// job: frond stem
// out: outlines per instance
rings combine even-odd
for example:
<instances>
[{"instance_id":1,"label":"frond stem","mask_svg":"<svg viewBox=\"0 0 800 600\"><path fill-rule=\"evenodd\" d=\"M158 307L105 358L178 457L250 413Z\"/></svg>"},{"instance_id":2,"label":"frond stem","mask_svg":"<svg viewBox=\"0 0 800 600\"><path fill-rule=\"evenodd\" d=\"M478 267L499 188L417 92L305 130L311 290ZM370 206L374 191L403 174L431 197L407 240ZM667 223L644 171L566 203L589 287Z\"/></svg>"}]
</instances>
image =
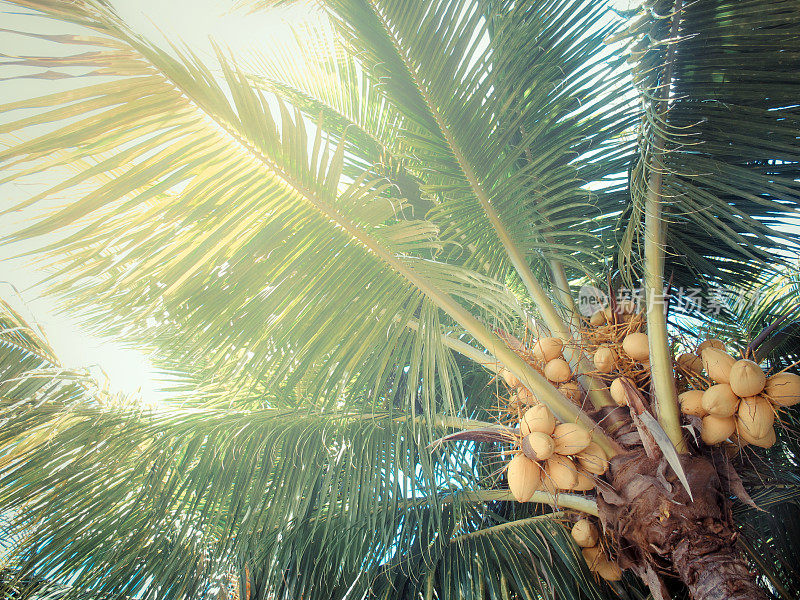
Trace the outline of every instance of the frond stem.
<instances>
[{"instance_id":1,"label":"frond stem","mask_svg":"<svg viewBox=\"0 0 800 600\"><path fill-rule=\"evenodd\" d=\"M687 447L682 435L679 410L665 310L664 287L666 224L662 216L663 199L662 194L663 174L660 159L665 149L665 138L657 132L652 145L652 152L645 204L645 269L644 276L647 305L646 310L653 392L656 400L658 420L679 452L687 452ZM668 108L675 45L670 45L667 51L666 63L661 84L662 100L655 109L665 115ZM676 0L671 37L676 38L679 24L682 0Z\"/></svg>"}]
</instances>

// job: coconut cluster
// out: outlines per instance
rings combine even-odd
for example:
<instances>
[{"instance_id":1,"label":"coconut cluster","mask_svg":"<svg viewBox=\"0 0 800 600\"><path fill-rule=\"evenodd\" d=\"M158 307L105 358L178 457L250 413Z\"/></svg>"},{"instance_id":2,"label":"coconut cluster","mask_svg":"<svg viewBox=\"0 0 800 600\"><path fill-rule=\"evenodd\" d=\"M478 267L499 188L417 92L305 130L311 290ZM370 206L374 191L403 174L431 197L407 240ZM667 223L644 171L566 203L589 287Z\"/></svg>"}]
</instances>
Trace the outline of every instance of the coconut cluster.
<instances>
[{"instance_id":1,"label":"coconut cluster","mask_svg":"<svg viewBox=\"0 0 800 600\"><path fill-rule=\"evenodd\" d=\"M603 450L591 440L591 434L574 423L559 423L549 408L540 402L515 376L504 370L499 373L512 392L504 410L508 415L517 410L519 433L517 444L520 451L512 458L506 471L511 491L517 501L526 503L537 490L555 493L565 490L578 491L589 491L596 487L594 477L604 474L608 467L608 458ZM530 346L520 344L516 352L541 373L568 398L576 403L580 403L583 393L569 364L563 356L564 344L559 338L542 337Z\"/></svg>"},{"instance_id":2,"label":"coconut cluster","mask_svg":"<svg viewBox=\"0 0 800 600\"><path fill-rule=\"evenodd\" d=\"M621 570L617 563L609 558L601 543L600 535L596 526L589 519L583 518L573 524L571 531L572 538L581 549L584 558L590 570L608 581L620 581L622 574Z\"/></svg>"},{"instance_id":3,"label":"coconut cluster","mask_svg":"<svg viewBox=\"0 0 800 600\"><path fill-rule=\"evenodd\" d=\"M709 339L701 343L694 355L682 354L676 360L677 369L690 377L694 388L680 393L679 398L682 414L701 418L701 438L707 445L715 445L730 440L741 446L749 444L764 448L772 446L777 441L774 427L777 409L797 404L800 400L800 376L785 371L768 377L756 362L746 359L737 359L727 353L722 341L715 339ZM704 370L707 377L702 376Z\"/></svg>"},{"instance_id":4,"label":"coconut cluster","mask_svg":"<svg viewBox=\"0 0 800 600\"><path fill-rule=\"evenodd\" d=\"M617 405L624 406L628 403L625 382L636 388L646 389L650 374L649 357L649 342L647 334L642 331L644 327L644 315L636 312L634 304L630 302L619 302L615 312L608 307L594 313L584 331L584 335L593 351L592 355L595 371L594 376L607 384L611 395Z\"/></svg>"},{"instance_id":5,"label":"coconut cluster","mask_svg":"<svg viewBox=\"0 0 800 600\"><path fill-rule=\"evenodd\" d=\"M573 423L558 423L549 408L542 404L537 404L526 411L519 423L519 446L521 451L513 457L508 466L507 473L510 490L518 502L527 502L537 490L546 491L554 494L560 491L588 491L597 487L594 477L604 474L608 468L608 458L604 450L592 440L590 434L584 429Z\"/></svg>"},{"instance_id":6,"label":"coconut cluster","mask_svg":"<svg viewBox=\"0 0 800 600\"><path fill-rule=\"evenodd\" d=\"M516 352L534 368L544 375L562 394L575 403L579 405L584 393L577 381L570 365L563 356L564 345L561 339L553 337L541 337L530 347L519 342ZM538 399L508 370L502 369L499 374L503 381L512 392L506 403L505 412L516 419L528 407L539 404Z\"/></svg>"}]
</instances>

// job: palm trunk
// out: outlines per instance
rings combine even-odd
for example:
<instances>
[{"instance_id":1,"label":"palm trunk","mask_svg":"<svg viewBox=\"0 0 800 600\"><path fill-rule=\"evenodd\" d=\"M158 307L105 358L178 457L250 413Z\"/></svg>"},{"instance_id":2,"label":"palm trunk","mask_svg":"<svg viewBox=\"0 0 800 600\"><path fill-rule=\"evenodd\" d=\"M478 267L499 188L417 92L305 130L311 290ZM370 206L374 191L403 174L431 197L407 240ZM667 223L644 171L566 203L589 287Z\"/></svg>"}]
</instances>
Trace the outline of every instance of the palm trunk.
<instances>
[{"instance_id":1,"label":"palm trunk","mask_svg":"<svg viewBox=\"0 0 800 600\"><path fill-rule=\"evenodd\" d=\"M683 455L681 459L693 494L693 500L661 459L648 457L642 448L612 458L609 477L616 494L599 494L598 507L601 522L618 543L620 567L633 568L638 572L667 572L679 579L688 587L694 600L767 600L767 595L757 584L744 561L735 548L738 533L732 522L727 497L723 490L714 465L704 457ZM658 582L649 581L650 586L658 586Z\"/></svg>"},{"instance_id":2,"label":"palm trunk","mask_svg":"<svg viewBox=\"0 0 800 600\"><path fill-rule=\"evenodd\" d=\"M756 583L745 562L731 544L720 545L719 535L713 533L705 534L699 533L695 539L687 539L680 543L673 553L672 558L675 570L680 578L688 587L694 600L767 600L767 595Z\"/></svg>"}]
</instances>

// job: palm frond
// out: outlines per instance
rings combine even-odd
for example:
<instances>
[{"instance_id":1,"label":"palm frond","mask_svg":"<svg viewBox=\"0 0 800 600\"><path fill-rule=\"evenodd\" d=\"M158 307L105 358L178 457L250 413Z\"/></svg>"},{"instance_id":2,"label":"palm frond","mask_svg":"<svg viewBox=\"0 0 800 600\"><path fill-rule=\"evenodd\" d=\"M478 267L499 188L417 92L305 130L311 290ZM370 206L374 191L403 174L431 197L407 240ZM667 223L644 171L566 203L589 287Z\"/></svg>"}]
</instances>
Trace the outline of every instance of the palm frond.
<instances>
[{"instance_id":1,"label":"palm frond","mask_svg":"<svg viewBox=\"0 0 800 600\"><path fill-rule=\"evenodd\" d=\"M761 270L790 260L798 252L797 237L784 229L787 216L796 215L800 200L798 193L796 143L798 125L795 102L798 90L796 52L797 13L791 2L773 2L764 11L757 2L677 2L675 15L666 2L637 22L632 53L637 80L647 98L669 85L671 97L666 115L658 115L655 102L647 102L639 164L632 170L633 207L622 216L630 221L619 259L638 271L636 245L642 222L637 207L645 190L655 138L666 139L666 150L655 168L663 172L662 196L666 210L668 270L676 287L719 285L729 289L755 284ZM674 47L671 82L662 81L662 62L668 47ZM672 18L678 20L678 39L669 39Z\"/></svg>"},{"instance_id":2,"label":"palm frond","mask_svg":"<svg viewBox=\"0 0 800 600\"><path fill-rule=\"evenodd\" d=\"M107 334L125 332L159 342L164 352L189 362L199 354L235 379L293 383L312 372L316 377L305 385L314 398L330 398L347 386L360 390L385 387L413 358L448 381L452 380L450 351L439 343L420 344L419 336L438 327L438 312L421 309L427 301L382 259L401 265L405 255L432 260L441 250L436 227L424 220L405 218L403 200L391 197L384 180L342 178L345 144L331 149L320 126L310 133L301 115L279 102L276 109L227 58L220 56L225 83L221 83L192 56L160 51L134 36L109 13L75 4L74 18L110 36L83 42L111 46L113 50L98 50L93 64L113 69L115 93L107 95L108 85L79 82L75 91L6 106L5 110L48 104L58 108L6 125L8 131L70 118L66 125L13 146L2 154L8 165L22 170L7 177L26 176L91 155L103 157L97 164L23 203L17 210L111 172L116 176L46 219L19 232L16 239L66 230L69 234L48 250L60 254L59 288L78 305L88 297L101 300L106 311L91 320ZM461 284L477 310L486 291L465 289L478 279L467 277ZM422 389L424 407L436 402L437 384L428 378ZM87 65L84 55L60 56L57 66ZM426 314L425 327L413 333L405 328L404 321ZM451 409L459 404L455 387L444 385L444 401ZM74 150L47 163L50 154L66 146ZM206 328L211 316L225 328ZM181 335L171 325L181 322Z\"/></svg>"}]
</instances>

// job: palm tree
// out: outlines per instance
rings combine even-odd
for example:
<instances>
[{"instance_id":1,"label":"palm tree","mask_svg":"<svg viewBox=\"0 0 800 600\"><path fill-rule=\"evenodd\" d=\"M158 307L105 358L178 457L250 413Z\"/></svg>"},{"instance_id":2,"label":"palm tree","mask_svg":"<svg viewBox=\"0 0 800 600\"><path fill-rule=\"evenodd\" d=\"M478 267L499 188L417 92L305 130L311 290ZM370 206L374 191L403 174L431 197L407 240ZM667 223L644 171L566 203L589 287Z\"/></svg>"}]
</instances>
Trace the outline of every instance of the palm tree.
<instances>
[{"instance_id":1,"label":"palm tree","mask_svg":"<svg viewBox=\"0 0 800 600\"><path fill-rule=\"evenodd\" d=\"M4 64L46 68L39 76L69 79L69 90L4 105L3 182L42 178L58 182L2 214L58 199L60 204L12 239L49 238L36 255L54 270L53 291L98 331L150 349L175 380L175 401L151 409L102 393L78 373L64 371L43 340L7 306L2 311L0 505L10 521L3 585L32 597L444 598L643 597L743 598L792 597L800 590L797 549L799 482L791 470L799 451L788 427L770 451L711 446L690 435L698 423L680 412L677 393L699 381L673 362L676 347L693 348L705 323L722 329L742 322L733 310L685 323L666 310L662 291L691 287L748 290L792 263L797 241L780 226L800 203L797 169L798 24L796 2L651 1L617 19L597 0L476 1L323 0L323 20L282 51L238 58L220 48L213 68L183 47L160 48L132 32L104 0L14 3L74 28L74 35L39 36L64 47L52 56L3 58ZM504 468L510 457L531 457L516 427L523 394L612 460L583 492L557 485L549 462L542 489L510 492ZM609 290L640 283L647 298L643 316L606 313L607 327L648 331L645 357L624 364L637 372L618 407L589 355L598 329L581 316L575 293L583 283ZM533 354L535 338L556 339L580 387L555 386ZM603 527L603 564L583 559L567 528L582 514ZM729 349L750 340L728 338Z\"/></svg>"}]
</instances>

